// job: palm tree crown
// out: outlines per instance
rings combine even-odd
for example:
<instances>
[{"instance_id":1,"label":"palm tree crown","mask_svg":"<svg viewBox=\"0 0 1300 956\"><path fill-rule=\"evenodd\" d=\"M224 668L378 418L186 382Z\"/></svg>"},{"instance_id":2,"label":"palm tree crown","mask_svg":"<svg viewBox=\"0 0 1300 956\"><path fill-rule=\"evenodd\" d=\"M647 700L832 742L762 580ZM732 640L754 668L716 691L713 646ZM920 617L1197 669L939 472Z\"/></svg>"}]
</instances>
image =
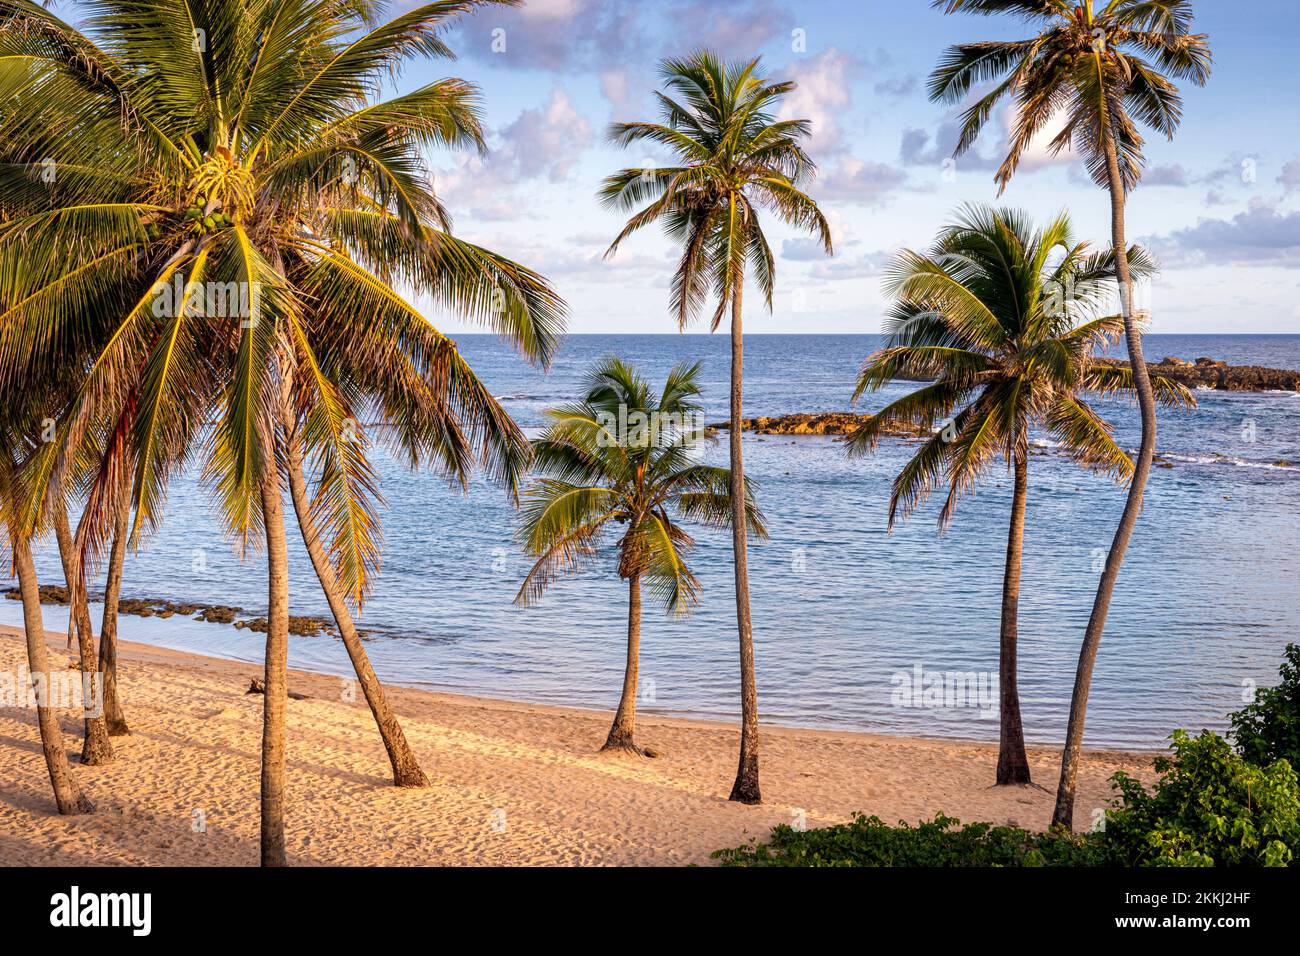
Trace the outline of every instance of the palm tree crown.
<instances>
[{"instance_id":1,"label":"palm tree crown","mask_svg":"<svg viewBox=\"0 0 1300 956\"><path fill-rule=\"evenodd\" d=\"M1124 329L1121 315L1098 315L1114 296L1114 261L1110 252L1089 252L1088 244L1075 239L1065 213L1038 231L1021 212L971 205L943 230L928 253L905 250L894 263L887 283L896 300L886 320L886 346L869 357L861 372L854 399L899 378L931 381L875 413L848 438L850 453L861 454L873 448L889 423L947 423L919 448L893 484L888 522L911 512L945 480L950 490L938 520L947 525L961 496L998 455L1009 461L1026 454L1031 426L1043 426L1079 464L1126 479L1134 467L1129 455L1113 441L1110 427L1085 400L1082 393L1131 394L1132 369L1093 361L1095 347L1116 338ZM1185 387L1158 376L1153 381L1157 398L1165 404L1189 407L1196 401ZM1146 252L1134 246L1128 251L1135 274L1149 274L1154 268Z\"/></svg>"},{"instance_id":2,"label":"palm tree crown","mask_svg":"<svg viewBox=\"0 0 1300 956\"><path fill-rule=\"evenodd\" d=\"M1181 118L1181 97L1170 77L1203 85L1209 77L1212 60L1205 35L1190 33L1192 14L1191 0L1102 0L1099 10L1094 0L933 0L948 13L1016 14L1039 28L1038 34L1025 40L976 42L951 46L929 79L930 98L950 103L960 102L975 84L997 80L997 85L964 111L962 131L955 152L960 155L972 145L997 104L1008 97L1016 100L1017 114L1007 154L995 178L1004 190L1026 149L1060 111L1065 114L1064 124L1048 145L1053 153L1072 145L1082 155L1095 182L1109 186L1105 142L1113 137L1125 190L1135 187L1143 165L1141 123L1172 139Z\"/></svg>"},{"instance_id":3,"label":"palm tree crown","mask_svg":"<svg viewBox=\"0 0 1300 956\"><path fill-rule=\"evenodd\" d=\"M439 80L387 101L372 102L386 78L411 56L450 56L439 35L448 18L492 0L435 1L375 26L373 3L246 0L93 0L80 30L28 0L0 0L0 145L0 385L50 378L71 362L81 379L71 398L53 410L60 436L36 454L27 527L36 527L44 493L88 435L127 435L130 441L108 442L99 489L130 455L138 528L158 521L168 477L200 443L229 529L243 538L260 529L259 481L274 465L274 439L286 406L318 480L312 503L347 594L359 601L378 553L377 490L361 418L377 412L390 427L384 435L415 463L428 459L459 476L476 459L513 484L527 458L527 443L457 351L390 283L416 285L439 305L486 322L543 363L551 356L562 326L564 306L541 277L503 257L451 236L449 216L432 190L420 149L429 145L482 147L476 89L458 78ZM103 541L115 509L104 505L91 527Z\"/></svg>"},{"instance_id":4,"label":"palm tree crown","mask_svg":"<svg viewBox=\"0 0 1300 956\"><path fill-rule=\"evenodd\" d=\"M660 70L668 93L655 91L663 122L616 123L610 128L610 140L623 147L642 141L669 150L676 165L654 168L626 168L606 179L599 194L606 205L626 212L638 209L606 252L611 256L629 234L658 221L683 249L672 287L672 307L682 327L695 317L712 295L718 300L710 325L718 327L749 266L770 310L776 263L759 221L758 211L762 207L790 226L815 233L830 255L832 243L829 227L815 202L801 190L816 170L800 143L811 130L805 119L776 120L772 111L783 96L795 88L792 82L770 82L758 73L759 59L729 65L703 50L684 59L665 59Z\"/></svg>"},{"instance_id":5,"label":"palm tree crown","mask_svg":"<svg viewBox=\"0 0 1300 956\"><path fill-rule=\"evenodd\" d=\"M590 371L584 401L548 411L549 424L543 436L533 442L535 468L540 478L525 492L520 536L528 553L539 557L517 594L519 603L535 602L560 572L576 567L598 553L599 541L614 524L623 527L617 545L619 577L644 580L670 611L682 614L698 601L698 582L685 560L694 543L680 521L690 521L713 527L730 527L731 507L728 469L695 462L691 446L704 438L697 378L699 365L679 365L669 372L661 392L656 396L647 381L619 359L609 358ZM750 531L765 537L763 518L747 487L745 508Z\"/></svg>"}]
</instances>

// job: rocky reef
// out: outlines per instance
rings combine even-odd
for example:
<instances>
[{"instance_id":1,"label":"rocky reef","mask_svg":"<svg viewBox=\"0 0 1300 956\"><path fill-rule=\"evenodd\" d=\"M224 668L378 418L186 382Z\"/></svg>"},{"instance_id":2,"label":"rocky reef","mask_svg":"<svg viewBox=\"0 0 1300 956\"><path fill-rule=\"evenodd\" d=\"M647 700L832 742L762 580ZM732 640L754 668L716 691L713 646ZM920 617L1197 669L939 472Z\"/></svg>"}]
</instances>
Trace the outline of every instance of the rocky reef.
<instances>
[{"instance_id":1,"label":"rocky reef","mask_svg":"<svg viewBox=\"0 0 1300 956\"><path fill-rule=\"evenodd\" d=\"M1234 366L1206 357L1197 358L1194 362L1166 355L1159 363L1147 362L1149 374L1163 376L1191 388L1207 388L1226 391L1300 391L1300 371L1254 366ZM1099 363L1113 365L1128 365L1127 359L1097 359Z\"/></svg>"},{"instance_id":2,"label":"rocky reef","mask_svg":"<svg viewBox=\"0 0 1300 956\"><path fill-rule=\"evenodd\" d=\"M256 632L265 632L268 626L266 617L242 618L243 608L233 606L175 602L160 598L121 598L118 612L143 617L169 618L177 614L204 622L232 625L239 629L246 629ZM289 633L298 636L335 635L335 627L332 620L309 616L289 615ZM67 587L56 585L40 585L40 598L42 604L67 605L69 601ZM9 588L4 592L6 599L21 600L19 588ZM102 595L91 594L91 600L102 600Z\"/></svg>"},{"instance_id":3,"label":"rocky reef","mask_svg":"<svg viewBox=\"0 0 1300 956\"><path fill-rule=\"evenodd\" d=\"M868 419L870 415L845 412L829 412L810 414L796 414L774 417L760 417L741 419L742 430L765 435L846 435ZM883 434L895 437L928 437L930 430L923 425L889 425ZM731 423L725 421L706 425L708 431L729 430Z\"/></svg>"}]
</instances>

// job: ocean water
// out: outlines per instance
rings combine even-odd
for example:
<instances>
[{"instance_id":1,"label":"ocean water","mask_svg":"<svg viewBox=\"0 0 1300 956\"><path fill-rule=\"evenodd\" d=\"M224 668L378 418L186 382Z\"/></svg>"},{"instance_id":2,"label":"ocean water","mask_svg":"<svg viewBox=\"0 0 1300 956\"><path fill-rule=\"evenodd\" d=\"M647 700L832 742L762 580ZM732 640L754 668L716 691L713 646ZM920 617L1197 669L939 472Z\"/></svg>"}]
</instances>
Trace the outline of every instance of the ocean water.
<instances>
[{"instance_id":1,"label":"ocean water","mask_svg":"<svg viewBox=\"0 0 1300 956\"><path fill-rule=\"evenodd\" d=\"M941 702L906 693L917 672L996 675L1000 598L1010 486L1005 470L994 467L942 537L936 531L937 502L887 533L889 484L915 445L889 440L870 458L849 460L831 437L745 436L746 464L771 527L771 540L751 545L751 581L760 707L764 720L782 724L996 740L996 698L973 691ZM1196 412L1161 414L1159 449L1175 467L1154 469L1145 509L1117 587L1094 678L1086 740L1093 746L1156 747L1175 728L1221 727L1254 685L1274 683L1283 645L1297 639L1300 601L1300 395L1202 392ZM623 663L626 593L608 556L552 588L538 606L522 610L511 602L529 565L513 538L516 515L502 490L477 480L467 493L380 456L386 541L382 571L361 621L376 668L386 681L440 690L609 709L618 701ZM1062 740L1077 655L1104 553L1124 502L1122 489L1075 466L1042 441L1031 463L1020 621L1020 686L1027 737L1042 744ZM700 530L691 563L703 585L703 602L693 615L675 620L647 603L643 627L641 711L726 719L738 714L737 665L729 539ZM571 336L548 375L532 369L493 336L464 336L460 347L522 426L535 428L545 407L576 397L583 372L602 355L619 354L657 378L679 360L701 360L710 421L726 417L728 352L725 335ZM264 567L255 556L241 563L213 520L207 491L189 474L173 482L164 529L126 565L124 595L234 604L264 614ZM756 336L746 340L746 411L751 415L848 409L856 370L879 340L874 336ZM1146 341L1149 358L1211 356L1231 363L1300 368L1300 336L1154 336ZM261 659L261 636L199 621L122 616L122 638L250 661ZM345 675L351 672L339 641L320 636L291 638L291 664ZM298 546L291 553L292 613L328 615L305 555ZM1137 445L1137 414L1124 402L1100 405L1126 448ZM43 581L62 582L49 544L37 553ZM897 382L861 403L869 411L915 386ZM0 600L0 622L21 624L18 602ZM47 627L63 628L67 613L47 605ZM705 459L725 463L725 441L704 448Z\"/></svg>"}]
</instances>

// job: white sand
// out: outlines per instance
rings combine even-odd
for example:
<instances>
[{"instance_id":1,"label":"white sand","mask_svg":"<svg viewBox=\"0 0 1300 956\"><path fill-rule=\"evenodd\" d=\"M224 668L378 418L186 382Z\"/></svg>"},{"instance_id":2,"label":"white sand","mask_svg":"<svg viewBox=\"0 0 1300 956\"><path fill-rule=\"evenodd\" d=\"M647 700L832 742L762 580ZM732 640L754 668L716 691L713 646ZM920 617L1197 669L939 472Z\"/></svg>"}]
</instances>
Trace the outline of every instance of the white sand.
<instances>
[{"instance_id":1,"label":"white sand","mask_svg":"<svg viewBox=\"0 0 1300 956\"><path fill-rule=\"evenodd\" d=\"M857 810L891 821L929 819L938 810L959 818L1042 828L1050 819L1060 749L1031 749L1033 777L1046 788L991 788L997 749L987 744L765 726L760 740L763 806L748 807L726 801L735 767L738 728L720 723L644 716L639 719L638 741L662 752L658 760L598 754L611 714L400 689L390 691L409 740L434 785L407 791L391 786L387 758L364 700L343 701L340 679L293 671L289 688L312 697L289 703L288 850L292 865L365 865L662 864L709 863L709 851L759 838L802 811L809 827L845 821ZM79 766L81 721L71 709L62 720L74 773L98 808L91 816L63 817L56 815L32 709L0 707L0 865L170 864L177 865L256 865L258 857L258 767L262 697L244 693L260 667L126 643L120 648L120 689L132 736L114 739L118 760L104 767ZM1109 797L1108 776L1119 769L1148 776L1150 755L1093 751L1083 762L1075 822L1084 826ZM0 670L15 671L27 662L20 630L0 626ZM69 660L62 635L50 634L52 665Z\"/></svg>"}]
</instances>

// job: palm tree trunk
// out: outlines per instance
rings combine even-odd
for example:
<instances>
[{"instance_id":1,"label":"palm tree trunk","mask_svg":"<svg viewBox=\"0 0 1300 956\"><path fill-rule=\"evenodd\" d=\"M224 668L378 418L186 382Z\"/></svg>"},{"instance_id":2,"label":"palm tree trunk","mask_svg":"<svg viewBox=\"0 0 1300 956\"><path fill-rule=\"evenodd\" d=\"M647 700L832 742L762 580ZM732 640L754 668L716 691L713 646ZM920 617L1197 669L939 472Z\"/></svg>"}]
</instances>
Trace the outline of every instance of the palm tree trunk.
<instances>
[{"instance_id":1,"label":"palm tree trunk","mask_svg":"<svg viewBox=\"0 0 1300 956\"><path fill-rule=\"evenodd\" d=\"M1020 588L1028 479L1027 455L1018 449L1014 454L1014 486L1004 579L1000 640L999 678L1000 694L1000 744L996 780L997 785L1027 784L1031 781L1023 734L1017 680L1018 606Z\"/></svg>"},{"instance_id":2,"label":"palm tree trunk","mask_svg":"<svg viewBox=\"0 0 1300 956\"><path fill-rule=\"evenodd\" d=\"M1085 634L1078 662L1056 801L1052 822L1071 829L1079 763L1091 679L1116 580L1142 506L1144 490L1151 468L1156 441L1156 417L1154 395L1143 354L1141 337L1133 310L1133 293L1125 237L1125 196L1114 138L1107 136L1106 153L1112 216L1112 241L1117 275L1121 289L1121 305L1127 346L1142 423L1141 443L1125 505L1109 551Z\"/></svg>"},{"instance_id":3,"label":"palm tree trunk","mask_svg":"<svg viewBox=\"0 0 1300 956\"><path fill-rule=\"evenodd\" d=\"M738 770L729 799L748 804L761 803L758 761L758 712L748 577L746 503L742 453L743 377L742 281L736 281L732 302L730 408L730 489L733 535L735 586L740 659L742 721Z\"/></svg>"},{"instance_id":4,"label":"palm tree trunk","mask_svg":"<svg viewBox=\"0 0 1300 956\"><path fill-rule=\"evenodd\" d=\"M639 574L634 574L628 579L629 597L627 636L627 656L622 693L615 717L602 751L615 750L632 752L641 756L644 752L634 744L636 717L636 701L639 679L639 652L641 613L641 591Z\"/></svg>"},{"instance_id":5,"label":"palm tree trunk","mask_svg":"<svg viewBox=\"0 0 1300 956\"><path fill-rule=\"evenodd\" d=\"M84 739L81 762L87 765L98 765L112 762L113 753L102 706L102 682L96 695L97 658L85 584L62 493L54 494L54 520L57 542L69 597L69 616L68 635L70 639L75 629L79 652L79 661L83 684Z\"/></svg>"},{"instance_id":6,"label":"palm tree trunk","mask_svg":"<svg viewBox=\"0 0 1300 956\"><path fill-rule=\"evenodd\" d=\"M340 635L379 731L390 760L395 785L401 787L426 787L429 783L409 745L366 653L347 605L340 592L333 567L323 547L311 515L303 467L301 446L292 430L292 420L287 420L284 425L289 438L287 461L290 490L297 521L310 558L339 630Z\"/></svg>"},{"instance_id":7,"label":"palm tree trunk","mask_svg":"<svg viewBox=\"0 0 1300 956\"><path fill-rule=\"evenodd\" d=\"M109 736L127 736L130 732L117 692L117 632L119 603L131 507L129 488L123 488L118 506L105 586L104 607L100 636L98 667L103 681L102 692L105 721Z\"/></svg>"},{"instance_id":8,"label":"palm tree trunk","mask_svg":"<svg viewBox=\"0 0 1300 956\"><path fill-rule=\"evenodd\" d=\"M29 670L36 690L37 718L43 752L59 814L72 815L92 812L94 808L77 783L68 762L57 714L51 706L49 664L40 604L39 586L28 541L20 535L11 534L14 562L18 573L23 610Z\"/></svg>"},{"instance_id":9,"label":"palm tree trunk","mask_svg":"<svg viewBox=\"0 0 1300 956\"><path fill-rule=\"evenodd\" d=\"M286 866L284 801L286 754L288 603L287 559L282 498L272 450L268 449L261 492L268 560L268 621L264 670L265 689L262 739L260 848L262 866Z\"/></svg>"}]
</instances>

